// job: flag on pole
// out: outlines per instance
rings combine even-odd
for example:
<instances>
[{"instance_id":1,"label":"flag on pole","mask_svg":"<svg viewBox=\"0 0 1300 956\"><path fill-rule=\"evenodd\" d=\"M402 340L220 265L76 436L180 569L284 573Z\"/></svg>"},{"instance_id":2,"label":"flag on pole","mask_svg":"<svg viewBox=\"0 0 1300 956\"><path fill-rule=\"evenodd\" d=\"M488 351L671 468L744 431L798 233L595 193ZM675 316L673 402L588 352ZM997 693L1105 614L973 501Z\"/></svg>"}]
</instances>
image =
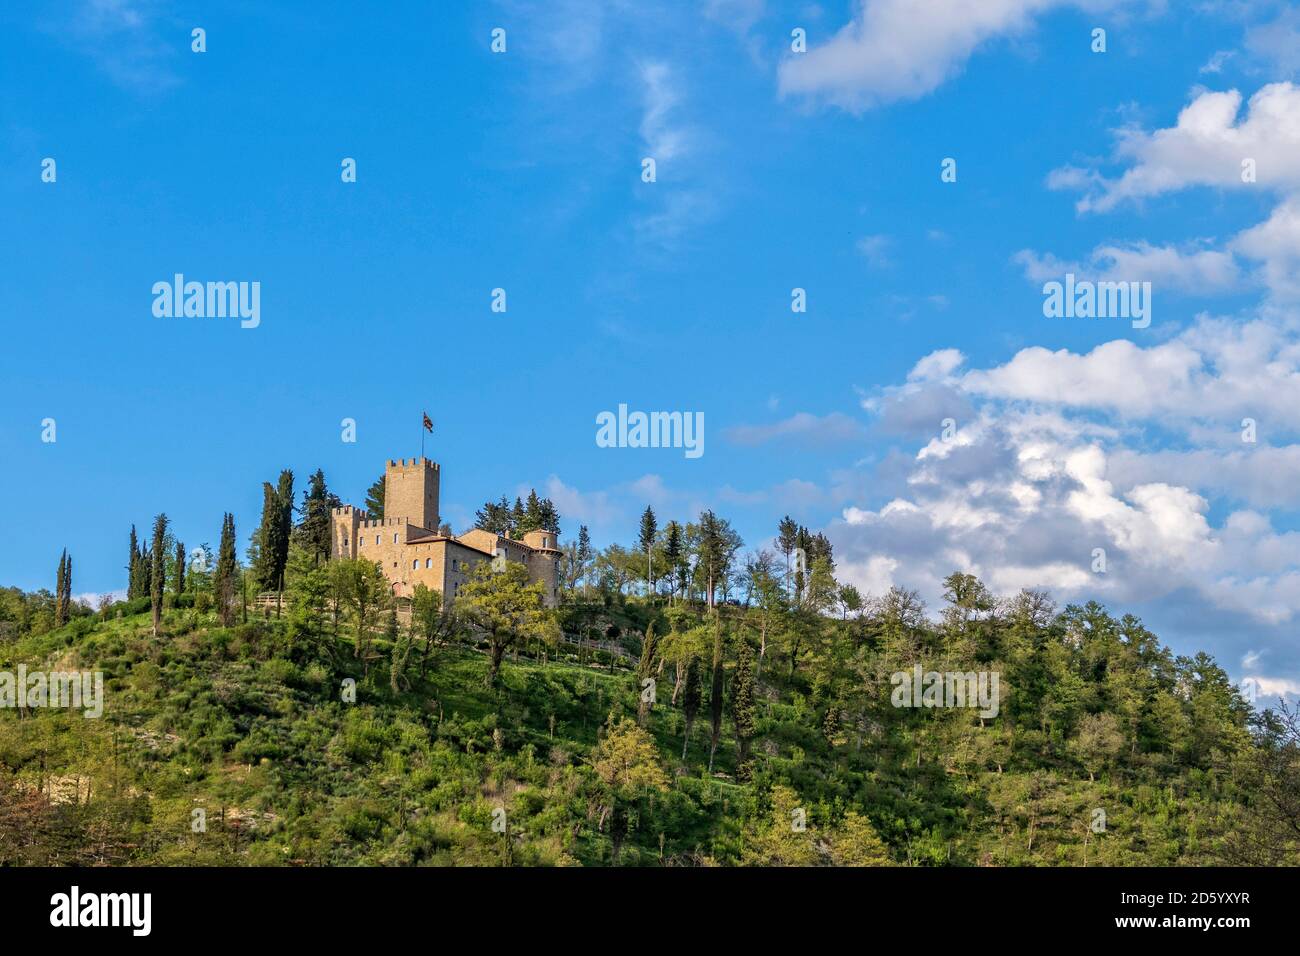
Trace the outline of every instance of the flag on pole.
<instances>
[{"instance_id":1,"label":"flag on pole","mask_svg":"<svg viewBox=\"0 0 1300 956\"><path fill-rule=\"evenodd\" d=\"M422 413L422 425L420 455L422 461L424 458L424 442L426 433L432 433L433 429L433 423L426 411Z\"/></svg>"}]
</instances>

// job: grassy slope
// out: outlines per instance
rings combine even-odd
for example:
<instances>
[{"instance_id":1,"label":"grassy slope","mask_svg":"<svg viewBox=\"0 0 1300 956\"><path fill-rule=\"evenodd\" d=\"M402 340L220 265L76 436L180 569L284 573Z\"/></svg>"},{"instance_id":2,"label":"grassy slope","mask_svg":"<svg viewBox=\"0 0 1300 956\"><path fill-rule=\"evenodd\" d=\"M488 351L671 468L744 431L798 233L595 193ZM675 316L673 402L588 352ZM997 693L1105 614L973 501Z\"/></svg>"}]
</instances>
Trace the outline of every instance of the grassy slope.
<instances>
[{"instance_id":1,"label":"grassy slope","mask_svg":"<svg viewBox=\"0 0 1300 956\"><path fill-rule=\"evenodd\" d=\"M635 713L634 677L629 670L507 658L498 694L483 687L486 657L467 647L435 648L426 676L398 695L389 689L386 656L366 677L342 638L335 670L302 645L291 646L281 622L258 622L226 630L185 610L169 613L162 639L151 638L147 614L71 626L0 648L0 667L90 668L105 671L107 702L104 720L43 710L26 719L0 711L0 763L31 787L62 793L60 825L100 834L104 860L146 863L359 864L596 864L609 862L610 840L596 825L601 797L588 757L609 714ZM770 668L757 707L761 774L752 786L730 781L735 753L729 722L724 728L714 777L707 776L708 704L701 706L686 763L680 760L683 721L664 693L650 725L673 787L638 806L620 863L737 861L745 827L761 817L762 794L773 779L788 782L805 798L812 823L831 820L851 805L867 813L899 862L1083 862L1082 852L1114 862L1187 863L1203 851L1202 833L1221 825L1217 782L1192 778L1162 783L1094 783L1045 772L954 774L940 760L918 759L900 729L871 741L826 739L810 689L784 682ZM1107 806L1114 837L1105 848L1079 824L1094 806ZM510 839L491 828L496 807L506 809ZM341 701L342 681L357 680L356 704ZM207 832L193 833L194 809L207 812Z\"/></svg>"}]
</instances>

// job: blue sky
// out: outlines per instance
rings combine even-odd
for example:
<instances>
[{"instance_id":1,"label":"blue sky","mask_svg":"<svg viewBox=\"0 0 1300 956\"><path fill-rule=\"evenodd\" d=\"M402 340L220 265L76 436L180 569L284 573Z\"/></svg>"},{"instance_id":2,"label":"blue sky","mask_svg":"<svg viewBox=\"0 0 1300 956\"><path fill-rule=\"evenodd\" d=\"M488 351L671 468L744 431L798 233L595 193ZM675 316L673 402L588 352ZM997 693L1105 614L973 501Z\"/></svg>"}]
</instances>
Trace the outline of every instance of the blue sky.
<instances>
[{"instance_id":1,"label":"blue sky","mask_svg":"<svg viewBox=\"0 0 1300 956\"><path fill-rule=\"evenodd\" d=\"M165 509L187 544L216 540L222 511L234 510L242 539L257 521L261 481L323 467L334 491L357 503L387 458L417 454L422 408L438 423L427 452L443 464L443 515L460 531L482 500L534 486L557 501L567 535L586 522L598 544L629 539L647 502L666 520L714 506L757 548L786 512L833 538L842 576L877 594L892 584L919 589L933 607L947 571L972 570L1002 593L1045 586L1063 603L1092 596L1141 617L1179 652L1210 649L1235 677L1254 676L1268 692L1300 690L1295 624L1300 613L1300 347L1295 324L1300 228L1300 17L1288 4L1090 0L774 2L389 4L382 18L343 3L206 5L145 0L68 0L0 13L0 190L5 346L0 352L0 485L10 514L0 582L48 588L62 546L75 554L78 592L121 588L127 531ZM1044 318L1042 284L1065 275L1152 283L1153 322ZM229 319L155 318L150 287L178 272L196 280L261 282L261 325L250 330ZM619 407L705 413L705 455L688 460L680 449L597 448L595 415ZM342 158L357 160L357 182L340 181ZM957 159L957 182L941 182L940 162ZM657 159L657 182L640 181L645 156ZM340 441L342 419L357 420L357 442ZM790 310L794 287L807 290L807 313ZM191 52L192 28L206 30L206 53ZM507 290L507 313L489 309L496 287ZM57 421L57 442L40 441L44 418ZM791 51L792 29L806 30L807 52ZM496 27L506 30L506 53L488 47ZM1240 440L1245 417L1257 421L1257 441ZM41 182L44 158L56 160L57 181ZM1094 548L1106 550L1107 573L1092 571ZM1240 181L1244 158L1257 162L1255 182ZM1106 29L1106 52L1092 52L1094 28Z\"/></svg>"}]
</instances>

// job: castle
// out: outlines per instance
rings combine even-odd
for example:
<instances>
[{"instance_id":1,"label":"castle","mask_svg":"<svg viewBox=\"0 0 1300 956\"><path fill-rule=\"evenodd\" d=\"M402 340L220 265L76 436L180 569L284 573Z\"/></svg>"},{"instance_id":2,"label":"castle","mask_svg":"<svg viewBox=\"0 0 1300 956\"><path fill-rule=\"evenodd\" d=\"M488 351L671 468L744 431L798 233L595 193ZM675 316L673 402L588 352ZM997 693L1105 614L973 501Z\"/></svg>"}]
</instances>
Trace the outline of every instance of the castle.
<instances>
[{"instance_id":1,"label":"castle","mask_svg":"<svg viewBox=\"0 0 1300 956\"><path fill-rule=\"evenodd\" d=\"M541 582L547 607L558 604L557 560L560 556L557 531L531 530L518 540L477 528L456 537L439 534L439 501L440 465L423 457L387 461L384 479L384 518L371 521L365 508L345 506L332 509L332 548L334 557L360 557L378 562L396 596L409 597L418 583L441 593L449 604L479 564L497 559L518 562L527 568L530 582Z\"/></svg>"}]
</instances>

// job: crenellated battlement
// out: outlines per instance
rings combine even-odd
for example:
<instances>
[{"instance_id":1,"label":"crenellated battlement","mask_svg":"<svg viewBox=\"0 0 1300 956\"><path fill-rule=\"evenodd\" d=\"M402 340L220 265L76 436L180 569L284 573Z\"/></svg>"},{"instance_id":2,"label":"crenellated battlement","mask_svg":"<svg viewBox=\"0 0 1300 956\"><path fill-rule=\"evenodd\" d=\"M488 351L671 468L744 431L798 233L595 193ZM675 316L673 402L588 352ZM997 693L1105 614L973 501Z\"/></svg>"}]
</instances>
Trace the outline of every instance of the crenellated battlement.
<instances>
[{"instance_id":1,"label":"crenellated battlement","mask_svg":"<svg viewBox=\"0 0 1300 956\"><path fill-rule=\"evenodd\" d=\"M498 553L527 567L529 580L543 583L545 602L553 607L558 600L556 565L561 553L555 531L531 531L518 540L475 529L455 537L439 534L440 465L422 456L387 460L383 482L384 518L372 518L366 508L350 505L332 507L332 552L335 557L378 560L394 594L407 598L416 586L423 585L442 593L450 603L474 566Z\"/></svg>"},{"instance_id":2,"label":"crenellated battlement","mask_svg":"<svg viewBox=\"0 0 1300 956\"><path fill-rule=\"evenodd\" d=\"M405 525L409 522L403 517L395 517L393 518L387 518L361 521L358 525L358 529L375 529Z\"/></svg>"}]
</instances>

